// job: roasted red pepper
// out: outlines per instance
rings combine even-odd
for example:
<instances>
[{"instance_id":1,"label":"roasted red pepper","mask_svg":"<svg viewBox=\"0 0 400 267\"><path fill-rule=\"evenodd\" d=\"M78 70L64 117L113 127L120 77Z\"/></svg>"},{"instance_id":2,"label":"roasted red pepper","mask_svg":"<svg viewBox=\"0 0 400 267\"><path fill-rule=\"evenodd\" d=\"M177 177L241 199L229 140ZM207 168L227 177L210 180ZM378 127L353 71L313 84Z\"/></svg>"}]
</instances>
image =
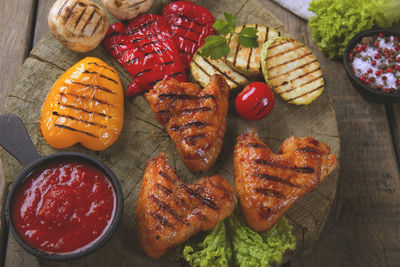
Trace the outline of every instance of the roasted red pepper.
<instances>
[{"instance_id":1,"label":"roasted red pepper","mask_svg":"<svg viewBox=\"0 0 400 267\"><path fill-rule=\"evenodd\" d=\"M184 69L186 72L190 67L190 63L194 54L204 43L204 39L210 35L212 35L216 32L212 26L215 20L212 14L205 8L191 2L185 1L177 1L169 4L163 9L162 14L170 28L170 31L173 36L176 43L177 44Z\"/></svg>"},{"instance_id":2,"label":"roasted red pepper","mask_svg":"<svg viewBox=\"0 0 400 267\"><path fill-rule=\"evenodd\" d=\"M110 53L131 75L133 79L125 94L130 97L150 89L159 81L173 78L182 81L186 81L186 76L182 66L177 47L169 32L167 24L162 16L150 14L143 14L131 20L126 27L121 23L115 23L110 27L104 40L105 46Z\"/></svg>"}]
</instances>

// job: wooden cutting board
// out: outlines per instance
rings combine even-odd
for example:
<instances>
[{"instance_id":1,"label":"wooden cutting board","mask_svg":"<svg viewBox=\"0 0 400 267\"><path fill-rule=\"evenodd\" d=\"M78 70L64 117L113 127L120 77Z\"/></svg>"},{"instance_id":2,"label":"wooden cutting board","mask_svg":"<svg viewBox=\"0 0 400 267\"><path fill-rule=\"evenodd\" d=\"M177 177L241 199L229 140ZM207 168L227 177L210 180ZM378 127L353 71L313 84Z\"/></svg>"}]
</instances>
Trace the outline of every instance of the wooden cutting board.
<instances>
[{"instance_id":1,"label":"wooden cutting board","mask_svg":"<svg viewBox=\"0 0 400 267\"><path fill-rule=\"evenodd\" d=\"M339 156L339 141L336 118L329 96L325 92L309 106L296 106L288 104L278 98L273 112L266 118L259 122L248 122L237 115L233 104L235 92L233 92L230 101L231 105L229 110L226 134L223 148L217 161L210 170L201 175L194 175L186 169L174 145L163 128L156 120L145 98L141 95L133 99L125 99L125 124L119 140L107 150L100 152L94 152L77 145L63 151L77 151L91 155L101 160L112 169L120 181L123 189L125 204L123 219L118 230L112 238L103 248L91 255L73 262L73 266L180 266L179 262L170 262L167 256L161 260L150 260L140 252L135 233L135 207L140 188L143 171L147 162L162 151L167 152L171 163L185 182L192 182L204 175L220 174L233 184L233 151L237 136L249 129L254 128L258 130L262 140L276 152L283 140L290 136L311 136L329 145L335 155ZM29 57L21 68L15 86L10 92L6 102L6 113L12 113L21 117L39 153L43 155L59 152L48 145L39 133L39 122L42 105L52 85L64 71L86 56L92 56L100 58L118 70L124 89L130 84L130 76L107 52L102 45L90 53L79 54L66 50L49 32L33 49ZM312 192L305 196L286 213L297 239L297 247L295 253L288 253L285 260L309 251L321 232L335 196L338 179L338 167L334 172ZM249 23L260 23L275 28L288 36L283 25L274 15L255 0L243 0L237 1L219 0L217 1L196 1L201 5L207 8L219 19L227 12L238 15L238 24ZM2 149L0 149L0 157L2 161L6 182L11 183L22 168L20 164ZM155 0L151 12L159 14L163 6L169 1ZM69 265L66 263L57 263L39 260L40 265ZM109 15L111 23L117 21ZM28 260L35 257L25 254ZM10 243L15 245L15 240Z\"/></svg>"}]
</instances>

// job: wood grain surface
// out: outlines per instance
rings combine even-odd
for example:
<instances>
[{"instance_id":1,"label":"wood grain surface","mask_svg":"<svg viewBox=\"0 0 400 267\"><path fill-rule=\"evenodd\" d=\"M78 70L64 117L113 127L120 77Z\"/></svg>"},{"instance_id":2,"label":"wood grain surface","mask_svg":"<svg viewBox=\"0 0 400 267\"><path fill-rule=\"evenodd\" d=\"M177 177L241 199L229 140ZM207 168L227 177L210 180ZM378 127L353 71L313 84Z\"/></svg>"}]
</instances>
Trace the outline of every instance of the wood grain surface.
<instances>
[{"instance_id":1,"label":"wood grain surface","mask_svg":"<svg viewBox=\"0 0 400 267\"><path fill-rule=\"evenodd\" d=\"M89 153L99 158L112 168L121 181L124 191L126 207L124 213L124 218L119 230L110 242L98 252L89 257L75 262L78 266L91 265L110 266L111 263L124 266L129 263L158 265L162 262L148 260L139 252L135 242L134 230L134 208L140 185L141 176L146 162L161 151L167 151L179 175L188 182L196 179L183 165L172 143L162 128L156 121L143 95L127 101L125 126L119 141L109 149L100 153L92 153L77 146L68 150ZM227 128L227 134L223 150L216 164L207 174L218 173L233 182L232 169L232 155L235 138L249 127L259 129L262 139L276 150L279 145L287 136L294 135L304 136L310 135L328 144L337 156L339 152L339 140L334 112L328 94L324 94L311 105L306 107L297 107L278 100L275 107L276 111L261 124L249 123L239 118L231 107ZM21 116L25 123L36 147L41 154L49 154L57 151L47 145L38 132L38 123L41 104L55 80L68 68L86 55L73 53L64 48L49 33L36 45L19 73L16 85L12 90L6 104L6 111ZM310 249L322 229L334 197L338 178L337 169L317 190L306 196L286 214L294 227L298 242L298 254ZM263 23L283 31L282 24L256 1L239 1L227 7L223 2L213 3L203 1L202 5L210 8L217 18L221 17L224 10L238 15L239 23L252 22ZM39 265L53 265L53 263L39 260L23 251L10 236L8 244L6 266L19 266L27 263ZM118 69L124 86L128 85L130 80L129 75L108 55L102 46L87 55L99 57ZM1 156L4 163L6 181L10 183L21 167L12 157L2 151ZM154 5L156 14L164 3L160 1ZM43 20L43 16L39 16L38 21Z\"/></svg>"}]
</instances>

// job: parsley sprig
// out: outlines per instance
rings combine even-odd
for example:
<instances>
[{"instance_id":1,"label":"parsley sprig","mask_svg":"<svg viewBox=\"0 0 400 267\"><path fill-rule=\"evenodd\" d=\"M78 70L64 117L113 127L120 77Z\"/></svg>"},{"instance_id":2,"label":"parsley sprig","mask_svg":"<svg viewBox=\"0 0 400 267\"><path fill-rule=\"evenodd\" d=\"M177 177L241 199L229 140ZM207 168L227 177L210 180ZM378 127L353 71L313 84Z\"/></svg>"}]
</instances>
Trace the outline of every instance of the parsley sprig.
<instances>
[{"instance_id":1,"label":"parsley sprig","mask_svg":"<svg viewBox=\"0 0 400 267\"><path fill-rule=\"evenodd\" d=\"M238 35L238 40L239 44L246 47L258 48L257 37L257 29L250 27L245 27L238 33L234 32L236 25L237 21L237 17L229 13L224 12L225 19L218 20L214 22L213 27L217 32L225 36L213 35L205 38L205 43L200 50L201 56L208 57L214 60L228 55L230 51L228 40L234 35Z\"/></svg>"}]
</instances>

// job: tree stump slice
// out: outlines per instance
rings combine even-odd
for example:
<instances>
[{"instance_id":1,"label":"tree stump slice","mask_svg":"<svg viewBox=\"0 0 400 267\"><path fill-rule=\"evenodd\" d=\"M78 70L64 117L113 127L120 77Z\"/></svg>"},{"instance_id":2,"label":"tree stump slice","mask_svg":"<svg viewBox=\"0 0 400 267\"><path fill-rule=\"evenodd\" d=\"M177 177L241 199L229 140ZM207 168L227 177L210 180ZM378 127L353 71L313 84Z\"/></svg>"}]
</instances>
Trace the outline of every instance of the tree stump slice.
<instances>
[{"instance_id":1,"label":"tree stump slice","mask_svg":"<svg viewBox=\"0 0 400 267\"><path fill-rule=\"evenodd\" d=\"M339 138L335 113L330 99L326 92L308 106L297 106L286 103L277 96L274 111L260 122L250 122L243 119L236 113L233 103L236 93L232 92L230 102L224 145L216 163L206 173L193 175L184 165L173 143L164 129L156 120L143 94L131 99L125 99L125 117L124 126L119 140L105 151L99 152L90 151L78 145L61 151L75 151L94 156L111 168L119 179L123 189L125 205L123 218L117 231L108 243L99 250L87 257L70 262L53 262L37 259L23 250L10 235L7 257L9 262L32 266L67 266L71 263L76 266L181 266L181 262L173 262L166 256L159 260L150 260L140 250L135 232L135 207L140 190L141 180L146 163L161 152L167 152L169 161L183 181L190 183L203 176L219 174L233 184L233 152L237 137L248 129L257 129L262 140L276 152L281 143L289 136L311 136L329 145L334 155L339 156ZM49 146L39 132L39 122L42 105L51 87L64 71L86 56L98 57L117 69L124 89L130 84L131 76L107 52L102 45L89 53L77 54L65 48L49 33L34 47L19 72L15 87L11 89L6 101L5 113L12 113L21 117L36 148L41 155L61 152ZM321 232L335 196L339 173L337 168L315 190L305 196L288 210L285 215L293 227L293 232L297 239L296 251L286 254L285 261L309 251ZM225 11L238 16L238 24L251 23L260 23L277 29L284 35L289 35L282 24L274 15L255 0L231 1L227 0L209 1L196 1L211 11L217 19L222 18ZM23 166L1 148L0 153L7 185L11 184ZM155 1L150 12L159 14L163 6L170 1ZM118 21L109 15L111 23Z\"/></svg>"}]
</instances>

